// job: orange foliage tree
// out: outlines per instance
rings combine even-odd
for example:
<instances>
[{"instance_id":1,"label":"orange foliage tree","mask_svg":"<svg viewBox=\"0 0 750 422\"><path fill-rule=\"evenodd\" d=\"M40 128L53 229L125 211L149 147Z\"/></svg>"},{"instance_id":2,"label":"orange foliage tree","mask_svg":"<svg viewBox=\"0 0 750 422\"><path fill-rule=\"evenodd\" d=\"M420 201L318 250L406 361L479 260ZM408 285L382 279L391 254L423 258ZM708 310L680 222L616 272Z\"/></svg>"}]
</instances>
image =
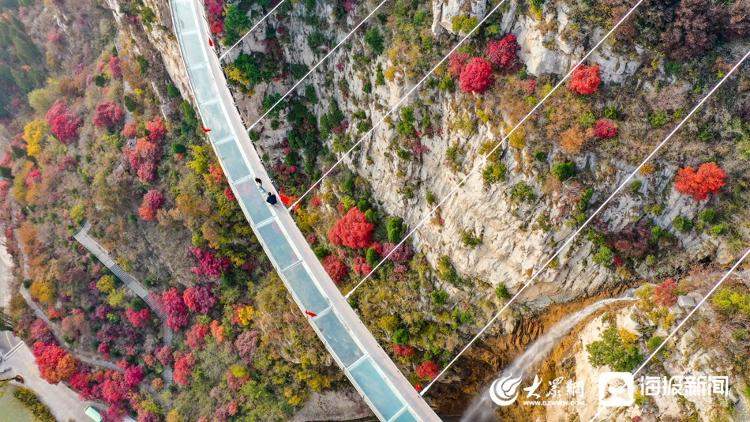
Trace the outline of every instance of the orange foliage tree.
<instances>
[{"instance_id":1,"label":"orange foliage tree","mask_svg":"<svg viewBox=\"0 0 750 422\"><path fill-rule=\"evenodd\" d=\"M77 362L70 354L58 345L51 343L36 342L33 346L33 353L41 375L49 383L55 384L61 381L66 381L76 372Z\"/></svg>"},{"instance_id":2,"label":"orange foliage tree","mask_svg":"<svg viewBox=\"0 0 750 422\"><path fill-rule=\"evenodd\" d=\"M709 162L700 165L696 171L690 166L680 169L677 173L675 180L675 189L679 192L691 196L697 201L706 200L709 194L715 193L721 189L725 184L726 174L724 170L715 163Z\"/></svg>"}]
</instances>

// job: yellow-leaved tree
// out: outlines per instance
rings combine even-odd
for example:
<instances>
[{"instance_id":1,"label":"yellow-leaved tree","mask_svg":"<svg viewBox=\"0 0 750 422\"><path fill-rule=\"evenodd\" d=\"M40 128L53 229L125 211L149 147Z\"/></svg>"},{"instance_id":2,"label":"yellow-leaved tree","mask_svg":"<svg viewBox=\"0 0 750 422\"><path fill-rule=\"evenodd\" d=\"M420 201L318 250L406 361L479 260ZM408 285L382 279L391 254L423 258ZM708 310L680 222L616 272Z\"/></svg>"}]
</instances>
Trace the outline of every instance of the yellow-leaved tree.
<instances>
[{"instance_id":1,"label":"yellow-leaved tree","mask_svg":"<svg viewBox=\"0 0 750 422\"><path fill-rule=\"evenodd\" d=\"M47 134L49 129L49 128L45 120L40 119L36 119L27 123L24 128L23 138L27 144L27 154L32 157L37 157L41 151L42 141Z\"/></svg>"}]
</instances>

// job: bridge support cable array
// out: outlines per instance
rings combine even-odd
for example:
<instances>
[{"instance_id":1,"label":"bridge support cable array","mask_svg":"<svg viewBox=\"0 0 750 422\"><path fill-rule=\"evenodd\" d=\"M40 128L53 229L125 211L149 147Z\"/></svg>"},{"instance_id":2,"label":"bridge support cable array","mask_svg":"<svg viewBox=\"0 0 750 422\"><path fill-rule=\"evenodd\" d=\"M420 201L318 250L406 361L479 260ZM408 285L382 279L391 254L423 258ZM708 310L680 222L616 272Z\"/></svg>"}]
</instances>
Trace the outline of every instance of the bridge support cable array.
<instances>
[{"instance_id":1,"label":"bridge support cable array","mask_svg":"<svg viewBox=\"0 0 750 422\"><path fill-rule=\"evenodd\" d=\"M319 178L298 198L287 208L293 209L309 194L328 176L368 137L390 116L403 105L410 95L416 91L449 57L489 19L507 0L500 0L490 11L435 65L412 87L405 93L391 109L387 112L368 130Z\"/></svg>"},{"instance_id":2,"label":"bridge support cable array","mask_svg":"<svg viewBox=\"0 0 750 422\"><path fill-rule=\"evenodd\" d=\"M173 24L187 72L191 91L211 144L229 184L247 221L293 299L331 355L377 417L384 421L439 421L438 417L391 360L347 302L314 253L285 207L269 205L254 182L255 177L265 181L270 179L245 129L226 82L219 59L208 44L209 30L201 15L202 7L199 0L170 0ZM268 191L278 194L269 182Z\"/></svg>"},{"instance_id":3,"label":"bridge support cable array","mask_svg":"<svg viewBox=\"0 0 750 422\"><path fill-rule=\"evenodd\" d=\"M578 237L583 230L612 200L615 196L627 186L632 179L668 142L722 85L725 81L731 77L750 55L749 50L724 76L690 111L676 126L617 187L607 198L585 221L581 226L576 229L544 264L532 274L531 278L517 291L489 321L469 342L441 371L419 394L424 395L430 388L458 359L480 337L519 296L548 267L551 262Z\"/></svg>"},{"instance_id":4,"label":"bridge support cable array","mask_svg":"<svg viewBox=\"0 0 750 422\"><path fill-rule=\"evenodd\" d=\"M457 186L441 199L416 226L412 229L396 244L394 248L381 258L381 260L344 296L349 297L384 264L391 255L422 226L423 226L446 201L458 193L462 187L466 182L483 164L500 146L514 134L516 130L526 122L569 78L575 70L587 60L593 52L607 40L615 31L645 0L638 0L598 42L584 55L554 87L493 147L490 151L480 157L479 166L475 165L458 183Z\"/></svg>"}]
</instances>

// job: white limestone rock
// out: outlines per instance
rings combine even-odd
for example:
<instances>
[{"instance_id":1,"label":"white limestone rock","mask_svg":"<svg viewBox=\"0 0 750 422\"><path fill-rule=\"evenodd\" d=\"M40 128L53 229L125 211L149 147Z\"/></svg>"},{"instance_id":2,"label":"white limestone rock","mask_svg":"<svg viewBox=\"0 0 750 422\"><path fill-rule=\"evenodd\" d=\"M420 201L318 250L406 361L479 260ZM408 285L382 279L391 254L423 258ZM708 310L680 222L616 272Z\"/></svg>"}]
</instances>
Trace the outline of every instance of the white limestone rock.
<instances>
[{"instance_id":1,"label":"white limestone rock","mask_svg":"<svg viewBox=\"0 0 750 422\"><path fill-rule=\"evenodd\" d=\"M432 28L433 34L438 35L441 31L440 27L451 33L455 33L452 28L452 22L454 17L463 15L475 17L478 21L485 17L487 5L485 0L433 0L432 9L433 7L433 21Z\"/></svg>"}]
</instances>

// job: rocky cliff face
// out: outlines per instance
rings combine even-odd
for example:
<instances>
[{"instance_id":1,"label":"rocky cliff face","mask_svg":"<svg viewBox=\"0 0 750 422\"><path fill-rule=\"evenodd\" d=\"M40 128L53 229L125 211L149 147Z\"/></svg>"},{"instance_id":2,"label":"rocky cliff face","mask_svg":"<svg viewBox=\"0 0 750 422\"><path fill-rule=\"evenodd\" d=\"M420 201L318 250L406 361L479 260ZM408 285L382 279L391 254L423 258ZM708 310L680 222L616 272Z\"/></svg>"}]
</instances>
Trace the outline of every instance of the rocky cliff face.
<instances>
[{"instance_id":1,"label":"rocky cliff face","mask_svg":"<svg viewBox=\"0 0 750 422\"><path fill-rule=\"evenodd\" d=\"M417 158L402 160L395 156L393 145L397 137L393 123L399 114L394 113L345 160L346 164L370 183L376 199L388 213L399 216L412 228L428 220L412 237L413 244L434 266L441 255L448 255L461 273L497 284L502 282L513 292L524 284L535 269L542 265L575 229L563 221L581 187L571 183L531 204L518 204L510 199L510 187L521 180L541 192L545 175L534 163L530 150L511 148L505 140L501 149L502 161L508 168L508 180L488 187L484 187L481 172L484 161L479 150L486 141L500 142L518 118L502 107L491 110L488 122L477 121L474 129L466 132L455 129L455 122L474 112L475 102L462 94L448 94L421 87L410 99L419 98L418 120L426 115L440 124L436 134L422 136L421 143L429 150ZM514 0L499 19L503 32L510 31L516 35L521 48L519 57L531 75L555 74L562 77L607 32L601 28L593 28L586 42L568 40L570 22L567 5L559 2L543 21L522 13ZM329 104L329 97L336 100L347 119L358 110L364 110L373 124L381 120L416 81L392 81L375 87L373 72L357 71L351 52L343 47L308 78L308 84L316 86L321 105ZM545 307L550 301L567 301L609 287L624 278L613 270L592 263L593 247L589 241L580 240L560 256L558 269L547 269L525 296L532 305ZM660 200L666 212L655 217L656 224L667 225L678 215L694 216L700 207L672 191L671 182L675 167L665 166L653 174L637 177L643 184L638 192L622 191L602 214L603 224L611 231L617 231L642 216L646 201ZM594 187L594 201L603 201L635 166L590 153L579 155L575 160L577 168L591 170ZM627 54L616 52L608 41L589 58L600 65L603 82L618 83L632 75L641 64L638 57L639 47ZM306 40L312 29L304 25L293 25L288 28L291 42L284 46L286 57L312 67L320 58L308 48ZM485 13L483 1L434 1L435 18L445 29L452 16L469 11L480 18ZM686 235L678 239L691 253L690 259L699 259L714 253L718 247L716 241L705 235ZM247 111L252 122L257 114L257 105L269 87L259 86L252 97L237 95L239 109ZM271 157L280 152L274 146L285 131L283 125L275 131L266 123L261 148ZM481 234L482 244L472 249L462 245L460 239L464 231ZM249 51L262 49L262 28L242 46ZM463 161L453 172L447 164L447 156L458 147ZM350 17L346 26L330 33L331 39L340 40L357 21ZM429 217L433 197L440 201L455 191L459 192L442 203L436 216ZM348 83L348 90L322 89L330 79ZM679 266L684 256L675 256L662 267ZM538 222L549 218L555 228L545 232ZM352 37L353 50L362 49L362 38ZM373 83L372 94L364 94L364 82L369 79ZM320 5L318 15L331 18L331 11ZM547 157L550 162L560 151L555 147ZM453 45L459 38L446 39L447 45ZM641 276L653 272L641 266ZM389 64L380 56L380 63L385 68ZM352 130L352 144L359 136Z\"/></svg>"},{"instance_id":2,"label":"rocky cliff face","mask_svg":"<svg viewBox=\"0 0 750 422\"><path fill-rule=\"evenodd\" d=\"M170 6L169 1L144 0L143 5L154 13L153 22L140 24L136 21L129 21L122 11L124 7L132 7L131 2L120 0L105 0L104 4L111 10L117 24L131 39L136 40L135 50L142 54L149 54L153 52L158 52L170 79L179 90L183 98L192 99L192 93L189 87L189 80L181 56L179 46L173 32ZM139 41L147 44L149 48L139 47ZM154 83L153 86L155 92L159 95L160 91ZM148 30L143 31L144 27Z\"/></svg>"}]
</instances>

